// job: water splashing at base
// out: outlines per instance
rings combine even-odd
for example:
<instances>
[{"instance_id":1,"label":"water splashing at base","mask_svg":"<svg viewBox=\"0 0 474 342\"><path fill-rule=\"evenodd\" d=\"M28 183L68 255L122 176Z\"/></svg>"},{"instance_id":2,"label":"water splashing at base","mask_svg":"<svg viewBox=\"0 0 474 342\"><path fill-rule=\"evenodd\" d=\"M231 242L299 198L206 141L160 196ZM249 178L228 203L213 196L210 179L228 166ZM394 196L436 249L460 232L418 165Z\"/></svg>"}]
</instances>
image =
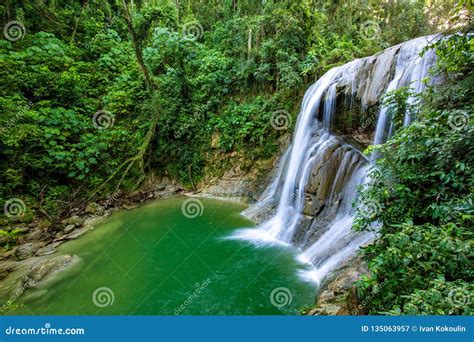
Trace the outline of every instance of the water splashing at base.
<instances>
[{"instance_id":1,"label":"water splashing at base","mask_svg":"<svg viewBox=\"0 0 474 342\"><path fill-rule=\"evenodd\" d=\"M357 60L330 70L308 89L303 99L291 145L282 157L272 182L257 203L246 211L246 214L256 215L271 203L275 208L274 215L254 229L247 229L236 231L231 238L245 239L257 244L271 244L294 245L302 250L300 261L314 265L313 269L300 273L303 278L320 284L324 278L353 256L362 245L369 243L373 240L375 234L368 232L354 232L352 228L354 217L354 210L351 205L357 198L357 187L367 181L367 170L370 164L357 149L346 143L332 132L336 112L338 91L343 92L350 97L351 109L357 100L365 108L388 92L407 85L415 92L421 92L425 86L423 80L434 63L434 53L429 51L422 57L418 56L431 37L422 37L388 49L375 56ZM384 143L393 129L388 107L381 105L375 132L374 144ZM305 232L299 234L298 229L306 218L304 214L307 196L322 204L318 212L314 213L309 226ZM411 118L407 117L404 124L409 124ZM321 112L322 122L317 119ZM414 101L413 97L407 101Z\"/></svg>"}]
</instances>

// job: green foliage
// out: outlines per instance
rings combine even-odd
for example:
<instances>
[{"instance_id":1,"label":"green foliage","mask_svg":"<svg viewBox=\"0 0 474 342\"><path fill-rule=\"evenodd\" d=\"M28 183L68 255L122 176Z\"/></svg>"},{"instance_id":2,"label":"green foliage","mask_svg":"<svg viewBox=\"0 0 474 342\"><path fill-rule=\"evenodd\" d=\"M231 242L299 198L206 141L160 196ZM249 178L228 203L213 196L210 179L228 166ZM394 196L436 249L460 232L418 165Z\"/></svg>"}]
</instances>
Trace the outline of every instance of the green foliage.
<instances>
[{"instance_id":1,"label":"green foliage","mask_svg":"<svg viewBox=\"0 0 474 342\"><path fill-rule=\"evenodd\" d=\"M7 250L11 249L16 243L17 240L19 236L23 231L19 229L6 230L0 229L0 238L3 239L3 243L4 243L3 247Z\"/></svg>"},{"instance_id":2,"label":"green foliage","mask_svg":"<svg viewBox=\"0 0 474 342\"><path fill-rule=\"evenodd\" d=\"M474 284L461 281L447 282L443 277L434 280L429 283L426 290L416 290L411 294L406 297L406 301L403 308L404 312L408 315L472 315L474 309L471 296L474 291ZM400 314L399 308L389 311L389 314L396 315Z\"/></svg>"},{"instance_id":3,"label":"green foliage","mask_svg":"<svg viewBox=\"0 0 474 342\"><path fill-rule=\"evenodd\" d=\"M109 1L71 1L64 3L21 0L0 5L4 21L19 20L26 26L26 35L18 41L0 40L0 125L0 200L26 195L50 215L55 216L80 204L108 179L123 162L136 154L150 126L150 115L159 108L159 121L143 166L130 171L124 183L126 188L152 167L156 173L166 174L191 187L202 179L207 166L215 164L215 158L244 157L249 165L275 156L279 139L291 129L280 131L271 127L272 112L283 109L295 116L303 91L329 68L432 30L424 14L421 2L349 1L305 0L277 1L159 0L135 2L131 13L137 45L143 52L145 65L158 89L153 100L146 90L142 72L137 63L121 2ZM112 115L114 125L102 130L93 125L93 116L101 109ZM374 20L381 28L376 36L368 38L361 34L361 24ZM195 30L196 38L186 32L193 24ZM99 196L113 190L105 187Z\"/></svg>"},{"instance_id":4,"label":"green foliage","mask_svg":"<svg viewBox=\"0 0 474 342\"><path fill-rule=\"evenodd\" d=\"M372 277L359 281L358 291L363 297L373 286L383 284L383 288L367 306L371 313L414 314L474 314L474 306L471 283L474 279L472 250L474 242L474 208L473 203L474 171L473 88L473 61L472 38L455 35L436 43L438 59L437 71L446 74L446 84L429 89L418 104L411 108L402 105L409 94L406 88L391 95L389 99L393 114L397 118L402 117L409 110L417 119L410 126L399 130L386 144L372 149L382 156L371 173L372 182L362 190L355 229L373 229L378 226L378 242L363 249L363 254L368 262ZM466 292L463 305L459 306L449 293L457 290ZM366 207L375 208L369 216L364 213Z\"/></svg>"}]
</instances>

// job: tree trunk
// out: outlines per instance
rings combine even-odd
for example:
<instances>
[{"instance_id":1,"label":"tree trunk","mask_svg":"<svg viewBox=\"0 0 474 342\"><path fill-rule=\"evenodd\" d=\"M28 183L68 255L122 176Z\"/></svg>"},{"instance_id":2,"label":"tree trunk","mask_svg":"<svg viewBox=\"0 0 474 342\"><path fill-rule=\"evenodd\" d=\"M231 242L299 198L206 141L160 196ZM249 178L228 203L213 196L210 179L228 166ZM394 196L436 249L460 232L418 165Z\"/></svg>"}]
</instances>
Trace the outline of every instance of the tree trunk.
<instances>
[{"instance_id":1,"label":"tree trunk","mask_svg":"<svg viewBox=\"0 0 474 342\"><path fill-rule=\"evenodd\" d=\"M149 72L144 62L143 56L141 48L141 44L137 36L133 26L131 14L129 9L127 0L123 0L124 17L127 24L128 30L131 37L137 62L143 74L147 88L149 92L152 90L152 84Z\"/></svg>"},{"instance_id":2,"label":"tree trunk","mask_svg":"<svg viewBox=\"0 0 474 342\"><path fill-rule=\"evenodd\" d=\"M152 110L150 121L150 125L142 143L135 155L133 157L129 158L119 165L106 181L102 183L98 189L96 189L90 197L92 197L107 184L111 181L123 170L123 171L115 189L119 190L120 186L131 169L135 164L139 168L141 175L135 185L135 189L144 178L144 159L155 133L159 115L158 105L156 104L151 106ZM155 99L156 88L154 85L144 61L141 47L141 43L135 32L130 11L128 4L128 0L123 0L123 6L124 16L132 42L137 62L142 72L151 101Z\"/></svg>"}]
</instances>

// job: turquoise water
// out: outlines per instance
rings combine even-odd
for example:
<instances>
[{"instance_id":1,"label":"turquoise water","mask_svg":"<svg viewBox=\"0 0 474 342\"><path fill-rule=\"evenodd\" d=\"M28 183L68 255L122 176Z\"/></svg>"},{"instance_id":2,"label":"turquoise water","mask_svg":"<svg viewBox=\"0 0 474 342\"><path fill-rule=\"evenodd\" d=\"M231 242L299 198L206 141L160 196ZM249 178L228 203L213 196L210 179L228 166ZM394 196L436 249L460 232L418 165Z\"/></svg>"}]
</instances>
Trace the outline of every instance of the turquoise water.
<instances>
[{"instance_id":1,"label":"turquoise water","mask_svg":"<svg viewBox=\"0 0 474 342\"><path fill-rule=\"evenodd\" d=\"M246 207L223 201L207 199L192 200L193 206L185 197L175 197L154 202L133 210L115 213L91 232L59 247L58 254L73 254L79 256L80 261L48 282L28 291L19 300L23 305L10 314L85 315L253 315L298 314L302 308L313 304L316 293L315 285L303 282L297 276L297 271L303 267L295 261L295 251L288 247L271 246L258 248L248 242L223 239L236 229L255 225L239 214ZM185 199L189 205L185 216L182 209Z\"/></svg>"}]
</instances>

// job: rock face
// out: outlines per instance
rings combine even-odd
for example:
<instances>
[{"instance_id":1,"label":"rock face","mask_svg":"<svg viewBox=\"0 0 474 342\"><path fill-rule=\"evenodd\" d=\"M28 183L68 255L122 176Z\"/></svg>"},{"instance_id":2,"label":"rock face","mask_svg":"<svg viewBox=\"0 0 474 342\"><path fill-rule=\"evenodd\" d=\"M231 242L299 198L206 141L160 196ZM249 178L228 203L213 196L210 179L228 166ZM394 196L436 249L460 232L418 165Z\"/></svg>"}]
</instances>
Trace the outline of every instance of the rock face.
<instances>
[{"instance_id":1,"label":"rock face","mask_svg":"<svg viewBox=\"0 0 474 342\"><path fill-rule=\"evenodd\" d=\"M348 262L340 268L337 276L332 279L328 279L324 285L324 290L319 295L317 302L316 307L307 311L305 314L310 315L354 315L361 314L362 307L357 303L357 298L355 294L354 283L361 275L369 273L363 261L358 257L348 261Z\"/></svg>"},{"instance_id":2,"label":"rock face","mask_svg":"<svg viewBox=\"0 0 474 342\"><path fill-rule=\"evenodd\" d=\"M207 187L202 191L202 195L209 197L219 198L219 199L245 203L255 201L255 196L258 190L256 179L256 175L245 173L238 165L226 172L223 176L216 180L212 181L211 185Z\"/></svg>"},{"instance_id":3,"label":"rock face","mask_svg":"<svg viewBox=\"0 0 474 342\"><path fill-rule=\"evenodd\" d=\"M418 38L389 48L375 55L355 60L345 65L342 71L338 76L336 89L337 93L336 109L334 117L333 131L357 146L365 147L372 143L380 105L383 95L386 91L390 82L393 78L399 63L408 54L434 40L433 36ZM408 85L416 80L411 79L410 75L413 69L409 69L402 75L400 81L400 85ZM433 63L434 57L428 56L423 63ZM322 121L322 110L318 116ZM410 68L417 68L416 64Z\"/></svg>"},{"instance_id":4,"label":"rock face","mask_svg":"<svg viewBox=\"0 0 474 342\"><path fill-rule=\"evenodd\" d=\"M368 162L359 151L346 143L340 137L333 140L324 153L314 161L309 174L305 190L305 198L303 214L306 216L306 223L299 226L292 242L303 248L311 245L325 232L328 227L327 223L334 219L342 200L344 196L343 192L354 173Z\"/></svg>"},{"instance_id":5,"label":"rock face","mask_svg":"<svg viewBox=\"0 0 474 342\"><path fill-rule=\"evenodd\" d=\"M209 196L224 199L240 202L245 202L252 195L252 191L253 190L249 189L252 185L250 181L244 178L238 176L234 177L228 175L230 174L225 174L216 184L212 185L205 190L205 194Z\"/></svg>"}]
</instances>

